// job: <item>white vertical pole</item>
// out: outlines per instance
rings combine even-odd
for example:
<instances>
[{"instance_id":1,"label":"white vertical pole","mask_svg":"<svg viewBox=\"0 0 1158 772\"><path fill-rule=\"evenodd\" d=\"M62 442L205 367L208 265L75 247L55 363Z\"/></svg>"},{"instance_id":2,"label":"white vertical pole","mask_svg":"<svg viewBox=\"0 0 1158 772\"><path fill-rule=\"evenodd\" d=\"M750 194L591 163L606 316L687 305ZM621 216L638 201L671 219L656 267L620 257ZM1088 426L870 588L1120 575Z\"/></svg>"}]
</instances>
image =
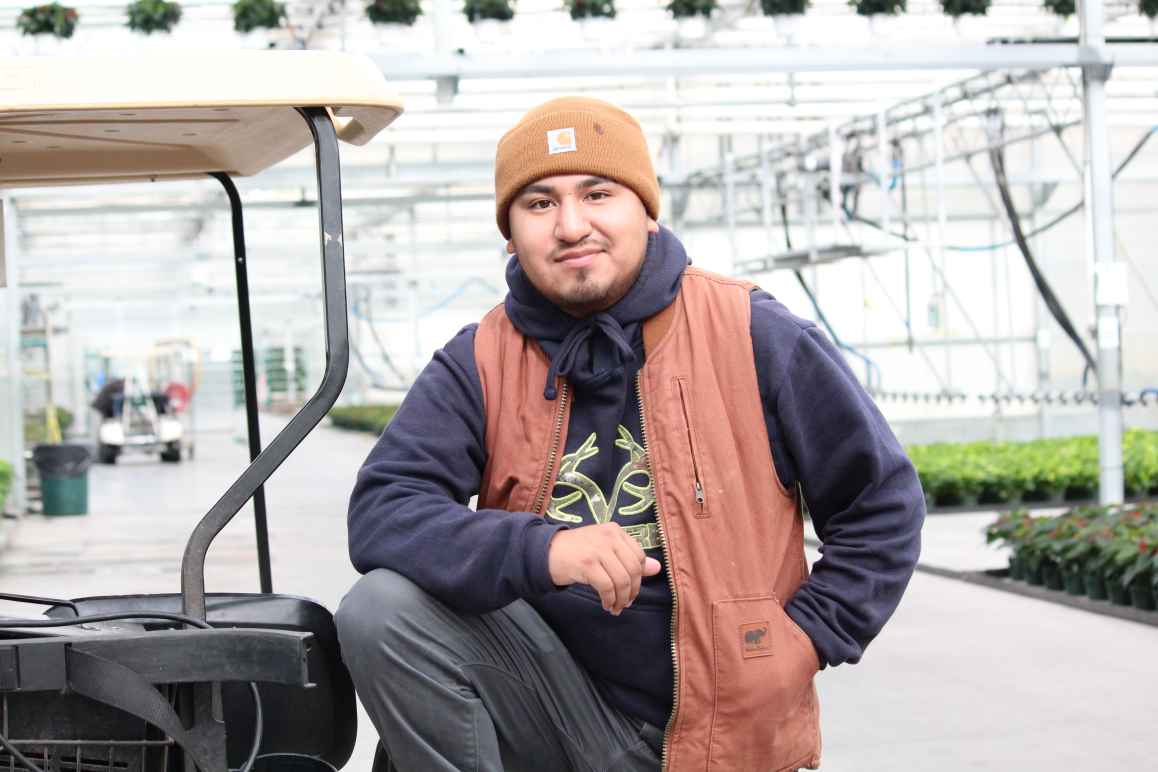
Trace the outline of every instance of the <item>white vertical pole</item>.
<instances>
[{"instance_id":1,"label":"white vertical pole","mask_svg":"<svg viewBox=\"0 0 1158 772\"><path fill-rule=\"evenodd\" d=\"M882 107L877 114L878 170L880 193L880 219L881 229L880 238L882 246L888 246L892 242L889 234L891 227L891 205L889 189L889 180L891 175L890 162L890 150L887 136L885 111Z\"/></svg>"},{"instance_id":2,"label":"white vertical pole","mask_svg":"<svg viewBox=\"0 0 1158 772\"><path fill-rule=\"evenodd\" d=\"M1103 505L1122 502L1124 495L1123 453L1122 448L1123 426L1121 398L1121 308L1125 305L1126 283L1124 264L1116 259L1113 223L1112 177L1106 114L1106 82L1110 75L1109 67L1086 64L1082 72L1083 90L1084 126L1086 143L1085 172L1089 197L1085 211L1092 237L1097 335L1097 359L1099 402L1099 503ZM1104 6L1102 0L1080 0L1079 5L1081 25L1080 44L1086 49L1106 56L1104 29Z\"/></svg>"},{"instance_id":3,"label":"white vertical pole","mask_svg":"<svg viewBox=\"0 0 1158 772\"><path fill-rule=\"evenodd\" d=\"M829 136L829 160L830 178L829 193L833 232L832 243L836 243L839 239L842 223L844 218L841 206L841 196L843 153L843 147L841 139L834 123L830 123L828 128Z\"/></svg>"},{"instance_id":4,"label":"white vertical pole","mask_svg":"<svg viewBox=\"0 0 1158 772\"><path fill-rule=\"evenodd\" d=\"M731 135L724 135L719 138L719 148L721 168L723 183L723 204L729 248L728 258L724 272L728 276L734 275L738 247L736 233L735 159Z\"/></svg>"},{"instance_id":5,"label":"white vertical pole","mask_svg":"<svg viewBox=\"0 0 1158 772\"><path fill-rule=\"evenodd\" d=\"M939 272L933 279L938 313L939 330L941 337L947 337L948 331L947 321L948 305L945 301L945 286L947 227L947 213L945 172L944 111L940 93L934 95L932 103L935 155L935 176L937 207L937 223L935 243L935 258ZM952 389L952 346L944 346L945 358L945 387Z\"/></svg>"},{"instance_id":6,"label":"white vertical pole","mask_svg":"<svg viewBox=\"0 0 1158 772\"><path fill-rule=\"evenodd\" d=\"M771 169L766 149L765 135L760 135L757 139L761 167L760 180L761 206L761 222L764 227L768 254L778 250L773 249L772 244L776 243L781 239L775 238L773 230L772 191Z\"/></svg>"},{"instance_id":7,"label":"white vertical pole","mask_svg":"<svg viewBox=\"0 0 1158 772\"><path fill-rule=\"evenodd\" d=\"M4 385L0 390L0 395L3 399L0 408L10 420L4 422L5 428L0 429L0 456L12 465L11 487L4 508L22 516L26 509L26 484L24 458L22 363L20 349L20 295L16 259L17 233L16 212L9 198L0 198L0 296L3 300L0 304L0 328L4 335L4 344L0 349L6 357L0 371L7 376L0 380Z\"/></svg>"}]
</instances>

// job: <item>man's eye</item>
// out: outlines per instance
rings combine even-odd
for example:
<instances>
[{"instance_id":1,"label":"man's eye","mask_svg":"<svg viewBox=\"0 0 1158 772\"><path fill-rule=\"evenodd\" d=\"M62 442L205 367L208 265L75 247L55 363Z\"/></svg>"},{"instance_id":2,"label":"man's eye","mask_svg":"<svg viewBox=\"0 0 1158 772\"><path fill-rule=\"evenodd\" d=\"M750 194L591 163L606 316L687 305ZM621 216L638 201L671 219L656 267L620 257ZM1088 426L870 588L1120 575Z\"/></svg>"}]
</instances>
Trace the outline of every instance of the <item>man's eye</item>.
<instances>
[{"instance_id":1,"label":"man's eye","mask_svg":"<svg viewBox=\"0 0 1158 772\"><path fill-rule=\"evenodd\" d=\"M596 190L592 191L588 194L588 198L592 198L595 200L600 200L608 197L611 195L605 191Z\"/></svg>"},{"instance_id":2,"label":"man's eye","mask_svg":"<svg viewBox=\"0 0 1158 772\"><path fill-rule=\"evenodd\" d=\"M528 204L528 208L533 210L538 209L544 209L550 206L551 202L545 199L538 199L532 201Z\"/></svg>"}]
</instances>

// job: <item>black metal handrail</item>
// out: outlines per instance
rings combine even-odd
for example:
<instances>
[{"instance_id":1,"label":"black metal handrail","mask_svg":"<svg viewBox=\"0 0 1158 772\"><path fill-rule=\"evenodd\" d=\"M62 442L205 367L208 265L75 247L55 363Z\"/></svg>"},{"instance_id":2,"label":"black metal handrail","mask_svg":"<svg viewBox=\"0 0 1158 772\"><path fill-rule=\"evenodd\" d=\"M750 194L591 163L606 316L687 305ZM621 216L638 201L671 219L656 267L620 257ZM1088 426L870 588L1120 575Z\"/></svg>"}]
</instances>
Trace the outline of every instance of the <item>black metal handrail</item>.
<instances>
[{"instance_id":1,"label":"black metal handrail","mask_svg":"<svg viewBox=\"0 0 1158 772\"><path fill-rule=\"evenodd\" d=\"M346 303L339 152L337 137L328 110L318 107L297 108L309 126L315 149L321 239L324 316L326 331L326 367L319 388L287 425L250 464L195 527L187 543L182 561L181 576L183 613L199 619L205 619L205 590L204 567L206 554L213 540L313 428L322 420L336 401L345 382L349 360L349 342Z\"/></svg>"}]
</instances>

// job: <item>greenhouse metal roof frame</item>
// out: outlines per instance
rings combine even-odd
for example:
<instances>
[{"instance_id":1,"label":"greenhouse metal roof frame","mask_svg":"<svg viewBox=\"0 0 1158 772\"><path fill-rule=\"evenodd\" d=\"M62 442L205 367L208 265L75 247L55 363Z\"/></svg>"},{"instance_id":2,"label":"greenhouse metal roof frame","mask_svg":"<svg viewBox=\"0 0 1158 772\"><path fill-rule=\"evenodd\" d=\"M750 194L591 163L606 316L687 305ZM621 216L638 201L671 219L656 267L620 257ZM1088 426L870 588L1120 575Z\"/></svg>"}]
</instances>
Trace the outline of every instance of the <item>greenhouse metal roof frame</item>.
<instances>
[{"instance_id":1,"label":"greenhouse metal roof frame","mask_svg":"<svg viewBox=\"0 0 1158 772\"><path fill-rule=\"evenodd\" d=\"M1103 6L1099 0L1081 3L1081 35L1078 46L993 46L983 55L976 51L959 50L946 53L940 61L931 61L929 52L911 48L894 58L894 52L871 51L851 53L858 67L891 69L896 60L931 69L944 66L988 62L987 71L918 99L908 100L872 116L857 118L791 144L787 144L741 159L722 158L720 166L687 176L690 183L723 185L726 201L733 201L737 171L749 171L760 177L765 221L770 222L770 178L775 174L816 176L817 157L826 153L833 223L839 228L848 224L839 199L844 143L852 139L877 158L871 165L881 186L890 175L887 145L894 139L933 136L937 157L905 171L934 167L939 186L944 186L944 164L951 159L966 160L977 183L981 181L969 160L975 155L1052 133L1082 123L1087 150L1084 164L1066 150L1067 157L1085 179L1090 215L1087 220L1094 251L1099 432L1099 500L1103 505L1122 501L1124 492L1122 458L1121 310L1125 303L1125 265L1116 259L1113 233L1112 182L1106 118L1106 84L1114 64L1158 66L1153 45L1106 45L1103 33ZM977 101L994 99L1001 91L1011 91L1024 107L1024 124L1014 136L997 136L987 131L982 147L956 148L952 159L945 156L944 131L951 122L986 116L987 108L977 108ZM1049 67L1069 78L1065 67L1081 67L1081 90L1072 82L1073 96L1080 98L1082 116L1062 115L1044 71ZM782 268L796 269L799 280L800 249L743 262L735 267L746 273ZM858 251L849 245L832 245L820 248L814 243L807 246L813 264ZM931 262L943 282L945 212L943 189L939 191L938 223L941 236L932 247L939 253L941 268ZM803 69L831 69L831 63L822 56L801 62ZM884 235L891 233L887 203L877 226ZM777 68L783 64L779 53L765 56L768 65ZM999 362L986 344L985 349L1003 381ZM972 326L967 310L958 298L958 307ZM719 66L727 66L727 57L717 57ZM973 324L977 342L983 340ZM813 186L803 185L806 194Z\"/></svg>"},{"instance_id":2,"label":"greenhouse metal roof frame","mask_svg":"<svg viewBox=\"0 0 1158 772\"><path fill-rule=\"evenodd\" d=\"M613 57L597 51L559 50L549 56L533 53L513 53L500 55L472 55L450 54L421 57L402 57L385 54L371 56L392 77L401 80L616 77L629 74L633 77L673 78L710 75L732 75L745 73L934 70L995 70L1158 65L1158 43L1105 43L1100 31L1097 44L1090 38L1069 43L869 48L825 47L651 49L619 52Z\"/></svg>"}]
</instances>

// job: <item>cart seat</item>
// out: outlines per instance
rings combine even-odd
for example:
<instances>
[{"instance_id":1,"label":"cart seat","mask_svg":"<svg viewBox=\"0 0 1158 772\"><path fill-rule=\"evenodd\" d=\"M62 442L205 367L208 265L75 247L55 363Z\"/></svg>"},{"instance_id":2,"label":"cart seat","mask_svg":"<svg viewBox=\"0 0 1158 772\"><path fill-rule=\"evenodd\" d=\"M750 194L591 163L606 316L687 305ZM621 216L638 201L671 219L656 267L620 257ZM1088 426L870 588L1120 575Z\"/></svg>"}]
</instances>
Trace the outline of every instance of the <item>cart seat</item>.
<instances>
[{"instance_id":1,"label":"cart seat","mask_svg":"<svg viewBox=\"0 0 1158 772\"><path fill-rule=\"evenodd\" d=\"M308 671L313 685L307 688L268 683L259 684L264 724L261 754L294 753L317 757L340 769L351 756L356 736L356 712L353 684L341 658L333 616L326 608L308 598L274 594L210 594L206 596L207 620L213 627L239 627L312 633L315 642L308 653ZM222 688L226 722L228 763L233 769L242 765L250 750L254 728L253 700L246 683L224 683ZM148 611L182 613L182 597L178 594L87 597L73 600L80 615ZM173 621L140 619L145 629L168 629L180 626ZM70 607L60 605L48 609L47 616L65 619L74 616Z\"/></svg>"}]
</instances>

